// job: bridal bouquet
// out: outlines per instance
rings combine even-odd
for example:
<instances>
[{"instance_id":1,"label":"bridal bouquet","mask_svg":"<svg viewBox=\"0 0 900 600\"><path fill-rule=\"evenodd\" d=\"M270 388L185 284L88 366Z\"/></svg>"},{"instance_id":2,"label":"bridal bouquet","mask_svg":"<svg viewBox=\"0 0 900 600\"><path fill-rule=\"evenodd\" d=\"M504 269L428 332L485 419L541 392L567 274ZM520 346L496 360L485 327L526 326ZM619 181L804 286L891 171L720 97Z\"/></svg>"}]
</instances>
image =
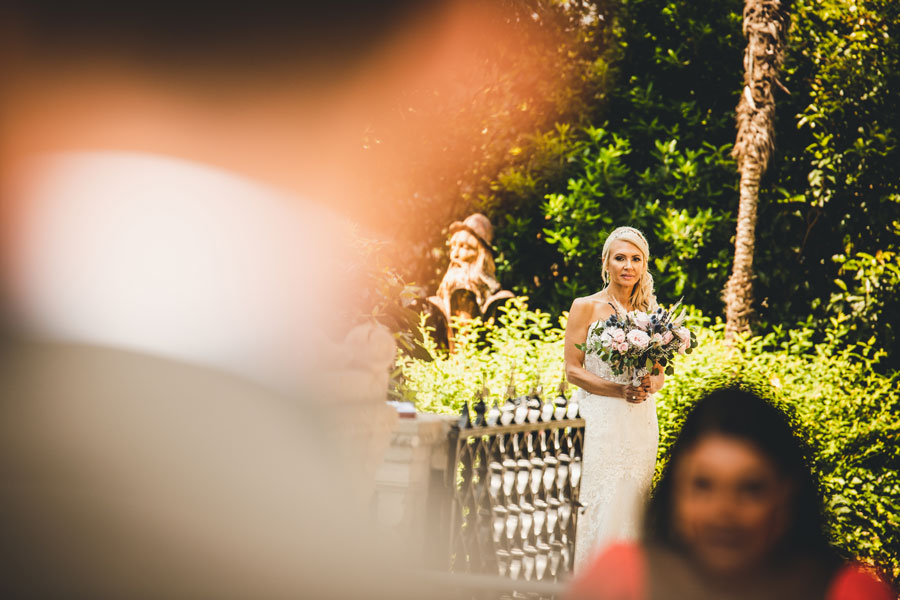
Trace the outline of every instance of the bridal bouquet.
<instances>
[{"instance_id":1,"label":"bridal bouquet","mask_svg":"<svg viewBox=\"0 0 900 600\"><path fill-rule=\"evenodd\" d=\"M673 375L672 359L677 354L690 354L697 343L695 334L683 325L685 314L684 310L676 314L680 301L669 309L658 308L653 312L632 311L621 316L616 314L590 328L585 343L575 345L587 354L594 354L609 365L616 376L626 373L632 377L632 385L638 386L642 377L648 374L659 375L658 366L662 367L666 374Z\"/></svg>"}]
</instances>

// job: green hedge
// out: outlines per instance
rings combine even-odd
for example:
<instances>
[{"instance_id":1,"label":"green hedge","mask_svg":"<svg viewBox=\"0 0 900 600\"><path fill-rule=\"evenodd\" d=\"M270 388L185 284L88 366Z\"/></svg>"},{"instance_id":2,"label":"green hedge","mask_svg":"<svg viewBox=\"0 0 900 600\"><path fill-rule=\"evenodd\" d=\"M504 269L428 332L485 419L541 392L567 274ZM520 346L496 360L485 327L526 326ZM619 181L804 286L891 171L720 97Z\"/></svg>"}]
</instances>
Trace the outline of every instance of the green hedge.
<instances>
[{"instance_id":1,"label":"green hedge","mask_svg":"<svg viewBox=\"0 0 900 600\"><path fill-rule=\"evenodd\" d=\"M467 326L455 336L456 351L451 354L438 347L424 325L420 326L427 360L418 360L407 355L401 356L399 366L407 399L412 400L420 411L446 414L458 413L464 401L470 401L484 384L491 391L491 397L504 402L510 375L514 370L518 391L524 393L542 381L548 391L561 381L563 374L563 347L564 319L552 319L549 313L538 310L527 310L527 298L519 297L508 302L499 315L496 323L483 323L477 320Z\"/></svg>"},{"instance_id":2,"label":"green hedge","mask_svg":"<svg viewBox=\"0 0 900 600\"><path fill-rule=\"evenodd\" d=\"M799 329L784 333L740 339L733 349L724 344L722 323L693 314L693 322L701 345L690 355L678 358L675 372L657 396L661 466L689 407L708 389L729 383L751 387L778 403L792 416L799 431L809 444L822 483L833 540L845 554L882 567L896 582L900 577L900 422L900 372L884 374L874 371L871 348L810 345L811 331ZM488 387L491 399L504 400L511 370L515 370L517 391L524 394L540 381L551 396L563 375L563 334L566 315L556 321L548 313L529 310L524 299L515 299L499 317L497 324L475 322L457 337L457 352L450 354L435 345L425 331L427 361L406 357L399 358L404 394L425 412L457 413L465 400L470 402L483 383Z\"/></svg>"}]
</instances>

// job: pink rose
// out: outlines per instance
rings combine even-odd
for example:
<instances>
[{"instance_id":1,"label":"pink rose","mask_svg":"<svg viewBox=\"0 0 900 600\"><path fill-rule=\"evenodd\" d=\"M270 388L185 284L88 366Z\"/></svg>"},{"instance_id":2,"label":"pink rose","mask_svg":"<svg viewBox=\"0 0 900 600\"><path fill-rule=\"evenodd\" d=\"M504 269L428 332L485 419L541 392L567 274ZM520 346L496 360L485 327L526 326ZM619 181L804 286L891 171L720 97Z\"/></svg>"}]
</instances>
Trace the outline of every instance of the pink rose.
<instances>
[{"instance_id":1,"label":"pink rose","mask_svg":"<svg viewBox=\"0 0 900 600\"><path fill-rule=\"evenodd\" d=\"M651 344L655 345L656 346L660 346L664 345L663 336L659 335L661 334L655 333L651 338Z\"/></svg>"},{"instance_id":2,"label":"pink rose","mask_svg":"<svg viewBox=\"0 0 900 600\"><path fill-rule=\"evenodd\" d=\"M626 341L625 333L622 329L618 328L612 328L608 330L611 338L615 342L620 344Z\"/></svg>"},{"instance_id":3,"label":"pink rose","mask_svg":"<svg viewBox=\"0 0 900 600\"><path fill-rule=\"evenodd\" d=\"M618 350L620 353L624 353L628 351L628 346L627 342L623 342L619 344L618 345Z\"/></svg>"},{"instance_id":4,"label":"pink rose","mask_svg":"<svg viewBox=\"0 0 900 600\"><path fill-rule=\"evenodd\" d=\"M647 333L639 330L631 330L627 335L627 340L634 346L643 349L647 347L650 341L650 338Z\"/></svg>"},{"instance_id":5,"label":"pink rose","mask_svg":"<svg viewBox=\"0 0 900 600\"><path fill-rule=\"evenodd\" d=\"M664 334L663 333L662 340L663 344L669 344L672 340L674 338L674 334L670 331L667 330Z\"/></svg>"}]
</instances>

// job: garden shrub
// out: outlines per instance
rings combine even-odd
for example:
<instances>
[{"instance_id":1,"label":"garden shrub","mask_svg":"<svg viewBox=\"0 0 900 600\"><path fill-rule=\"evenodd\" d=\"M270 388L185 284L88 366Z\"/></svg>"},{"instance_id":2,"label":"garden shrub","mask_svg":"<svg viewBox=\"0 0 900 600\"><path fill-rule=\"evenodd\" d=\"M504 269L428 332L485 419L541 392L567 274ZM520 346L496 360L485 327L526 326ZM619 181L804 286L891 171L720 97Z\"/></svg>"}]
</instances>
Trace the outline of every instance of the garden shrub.
<instances>
[{"instance_id":1,"label":"garden shrub","mask_svg":"<svg viewBox=\"0 0 900 600\"><path fill-rule=\"evenodd\" d=\"M879 374L873 367L872 353L858 353L858 344L842 350L821 343L802 353L788 340L773 348L774 333L764 337L741 338L734 349L729 349L724 342L722 322L700 329L700 347L678 362L676 376L669 378L657 400L661 434L660 455L664 458L668 447L674 440L687 409L707 390L722 385L739 385L752 388L771 399L791 416L800 435L809 446L813 468L818 472L825 500L832 541L846 555L883 568L895 582L900 578L900 479L900 425L896 416L900 411L900 373Z\"/></svg>"},{"instance_id":2,"label":"garden shrub","mask_svg":"<svg viewBox=\"0 0 900 600\"><path fill-rule=\"evenodd\" d=\"M563 338L565 321L561 319L554 321L549 313L538 310L528 310L526 298L518 297L511 300L500 312L495 322L472 321L462 328L455 337L455 353L450 353L439 347L423 324L421 328L424 349L428 356L427 360L419 360L409 356L402 356L398 361L405 388L419 410L433 413L458 414L465 401L470 401L483 385L490 391L490 400L505 401L510 376L513 371L517 393L526 394L535 384L542 383L546 394L551 394L563 377Z\"/></svg>"}]
</instances>

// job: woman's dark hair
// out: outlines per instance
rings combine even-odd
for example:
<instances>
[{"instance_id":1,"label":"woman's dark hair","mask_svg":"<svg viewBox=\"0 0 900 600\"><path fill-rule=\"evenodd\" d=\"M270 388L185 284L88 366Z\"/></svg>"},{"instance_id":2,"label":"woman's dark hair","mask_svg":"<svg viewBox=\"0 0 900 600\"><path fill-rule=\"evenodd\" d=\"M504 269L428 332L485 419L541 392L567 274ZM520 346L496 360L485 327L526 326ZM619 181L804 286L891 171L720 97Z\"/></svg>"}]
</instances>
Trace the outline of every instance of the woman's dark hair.
<instances>
[{"instance_id":1,"label":"woman's dark hair","mask_svg":"<svg viewBox=\"0 0 900 600\"><path fill-rule=\"evenodd\" d=\"M786 413L754 393L736 388L721 388L700 399L687 416L677 440L671 447L668 461L649 504L645 521L645 536L648 542L674 547L681 545L673 526L673 485L674 473L686 452L705 436L716 434L738 438L749 442L769 458L781 475L787 477L794 485L789 527L782 542L785 551L807 553L828 557L836 556L825 535L823 511L816 478L810 468L806 446L797 436Z\"/></svg>"}]
</instances>

